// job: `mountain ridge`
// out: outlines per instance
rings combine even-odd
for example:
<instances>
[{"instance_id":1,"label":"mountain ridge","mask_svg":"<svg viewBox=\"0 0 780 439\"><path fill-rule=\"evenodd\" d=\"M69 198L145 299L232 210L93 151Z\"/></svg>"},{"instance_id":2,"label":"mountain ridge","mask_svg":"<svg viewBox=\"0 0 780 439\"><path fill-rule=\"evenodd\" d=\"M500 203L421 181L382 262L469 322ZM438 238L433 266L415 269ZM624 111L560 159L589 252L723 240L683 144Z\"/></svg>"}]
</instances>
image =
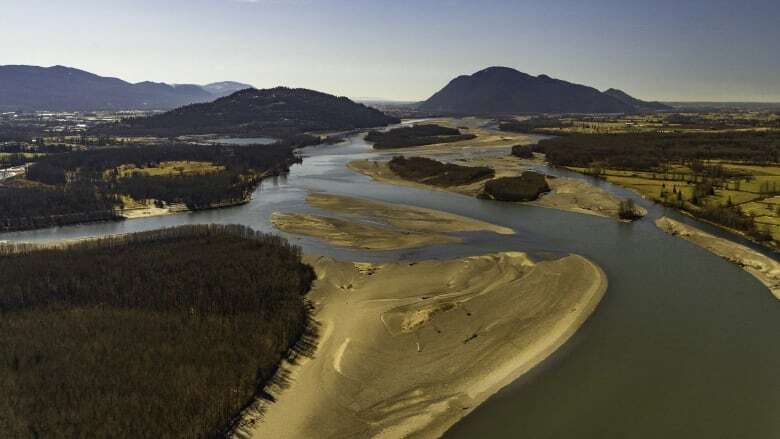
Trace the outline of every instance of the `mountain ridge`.
<instances>
[{"instance_id":1,"label":"mountain ridge","mask_svg":"<svg viewBox=\"0 0 780 439\"><path fill-rule=\"evenodd\" d=\"M84 70L58 65L47 67L24 65L2 65L0 69L0 111L74 111L123 110L166 110L193 103L210 101L231 93L239 86L252 87L248 85L229 81L202 86L195 84L170 84L148 81L131 83L115 77L101 76ZM209 91L208 87L227 83L234 87L222 92L213 87Z\"/></svg>"},{"instance_id":2,"label":"mountain ridge","mask_svg":"<svg viewBox=\"0 0 780 439\"><path fill-rule=\"evenodd\" d=\"M603 92L605 94L613 97L637 108L641 111L669 111L674 109L670 106L657 101L644 101L631 96L619 89L611 88Z\"/></svg>"},{"instance_id":3,"label":"mountain ridge","mask_svg":"<svg viewBox=\"0 0 780 439\"><path fill-rule=\"evenodd\" d=\"M479 71L471 75L459 75L419 106L421 110L460 114L507 114L530 113L627 113L650 110L658 103L646 103L621 92L620 98L612 94L604 93L595 88L558 79L543 74L536 77L509 67L494 66Z\"/></svg>"}]
</instances>

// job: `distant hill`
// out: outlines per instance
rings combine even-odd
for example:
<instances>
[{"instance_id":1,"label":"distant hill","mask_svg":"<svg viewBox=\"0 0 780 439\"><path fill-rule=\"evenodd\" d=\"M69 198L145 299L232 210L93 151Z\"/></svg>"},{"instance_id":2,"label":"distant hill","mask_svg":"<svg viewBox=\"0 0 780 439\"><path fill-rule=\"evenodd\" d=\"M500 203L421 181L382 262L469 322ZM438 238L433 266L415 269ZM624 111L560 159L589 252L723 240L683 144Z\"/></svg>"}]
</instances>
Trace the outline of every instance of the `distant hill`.
<instances>
[{"instance_id":1,"label":"distant hill","mask_svg":"<svg viewBox=\"0 0 780 439\"><path fill-rule=\"evenodd\" d=\"M507 67L490 67L469 76L459 76L419 106L419 110L466 114L507 114L530 113L623 113L640 111L634 104L602 92L594 88L555 79L545 75L535 77Z\"/></svg>"},{"instance_id":2,"label":"distant hill","mask_svg":"<svg viewBox=\"0 0 780 439\"><path fill-rule=\"evenodd\" d=\"M213 95L217 97L222 97L227 96L236 92L244 89L253 88L252 85L231 81L226 81L222 82L218 82L205 85L203 88L204 89Z\"/></svg>"},{"instance_id":3,"label":"distant hill","mask_svg":"<svg viewBox=\"0 0 780 439\"><path fill-rule=\"evenodd\" d=\"M128 119L116 124L99 127L96 131L117 134L171 136L190 134L211 134L254 135L285 137L311 131L336 131L383 126L400 122L397 118L390 117L378 110L356 103L345 97L339 97L311 90L278 87L271 89L245 89L213 102L189 105L165 113L143 118Z\"/></svg>"},{"instance_id":4,"label":"distant hill","mask_svg":"<svg viewBox=\"0 0 780 439\"><path fill-rule=\"evenodd\" d=\"M34 111L38 110L59 111L134 110L166 110L193 103L207 102L233 92L239 83L218 83L205 86L190 84L171 85L162 83L142 82L134 84L115 78L103 77L78 69L60 66L44 67L17 65L0 66L0 111ZM240 83L242 89L250 86Z\"/></svg>"},{"instance_id":5,"label":"distant hill","mask_svg":"<svg viewBox=\"0 0 780 439\"><path fill-rule=\"evenodd\" d=\"M613 97L624 103L632 106L641 111L670 111L674 109L671 106L655 101L650 102L637 99L620 90L614 88L610 88L603 93Z\"/></svg>"}]
</instances>

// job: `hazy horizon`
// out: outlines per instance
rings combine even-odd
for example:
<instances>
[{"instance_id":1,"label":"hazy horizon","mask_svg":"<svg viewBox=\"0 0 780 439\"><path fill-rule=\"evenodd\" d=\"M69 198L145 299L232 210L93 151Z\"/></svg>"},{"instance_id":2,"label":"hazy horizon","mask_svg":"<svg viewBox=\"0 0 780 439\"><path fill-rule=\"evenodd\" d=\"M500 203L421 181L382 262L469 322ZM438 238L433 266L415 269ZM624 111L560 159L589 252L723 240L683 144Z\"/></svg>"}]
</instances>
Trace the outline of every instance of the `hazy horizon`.
<instances>
[{"instance_id":1,"label":"hazy horizon","mask_svg":"<svg viewBox=\"0 0 780 439\"><path fill-rule=\"evenodd\" d=\"M600 1L584 4L575 1L517 2L492 0L475 4L463 0L386 2L375 0L356 3L344 0L318 3L308 0L176 0L160 4L146 0L105 3L94 0L79 2L33 0L23 3L0 0L3 12L0 20L6 39L0 50L0 64L63 65L133 82L206 83L229 80L245 82L261 88L278 86L303 87L359 99L414 101L426 99L458 75L469 74L493 65L512 67L532 75L542 74L604 90L613 86L641 99L671 101L780 102L780 59L775 55L780 29L775 25L780 14L780 3L756 0L737 5L723 0L678 2Z\"/></svg>"}]
</instances>

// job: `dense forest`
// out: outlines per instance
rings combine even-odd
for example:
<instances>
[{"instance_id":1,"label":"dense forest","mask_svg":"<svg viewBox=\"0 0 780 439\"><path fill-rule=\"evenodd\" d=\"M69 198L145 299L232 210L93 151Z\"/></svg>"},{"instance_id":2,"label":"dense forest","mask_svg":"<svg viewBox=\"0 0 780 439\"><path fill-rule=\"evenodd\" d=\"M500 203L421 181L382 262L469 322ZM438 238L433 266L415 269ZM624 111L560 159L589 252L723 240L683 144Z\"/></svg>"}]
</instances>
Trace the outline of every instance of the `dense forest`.
<instances>
[{"instance_id":1,"label":"dense forest","mask_svg":"<svg viewBox=\"0 0 780 439\"><path fill-rule=\"evenodd\" d=\"M0 183L0 232L16 230L26 230L86 222L112 220L119 219L113 210L115 203L114 199L104 194L99 194L94 187L88 184L73 184L59 187L28 183L12 179L8 181Z\"/></svg>"},{"instance_id":2,"label":"dense forest","mask_svg":"<svg viewBox=\"0 0 780 439\"><path fill-rule=\"evenodd\" d=\"M654 170L665 164L690 162L714 159L745 162L760 164L780 162L780 132L748 132L682 133L648 133L626 134L576 135L540 140L536 151L545 153L549 162L556 166L588 167L594 164L613 169Z\"/></svg>"},{"instance_id":3,"label":"dense forest","mask_svg":"<svg viewBox=\"0 0 780 439\"><path fill-rule=\"evenodd\" d=\"M85 150L45 156L28 168L25 179L15 178L0 183L0 231L27 229L117 218L112 209L121 207L120 196L127 195L136 200L153 200L165 204L182 203L194 210L246 201L262 177L286 172L290 165L300 160L292 151L298 144L288 142L264 146L204 146L181 144L154 146L130 146ZM222 170L216 173L153 175L137 171L125 176L118 172L120 168L150 169L158 167L167 162L205 162L221 166Z\"/></svg>"},{"instance_id":4,"label":"dense forest","mask_svg":"<svg viewBox=\"0 0 780 439\"><path fill-rule=\"evenodd\" d=\"M567 126L567 124L557 118L553 118L541 116L522 120L512 120L500 122L499 127L500 131L524 133L536 133L538 129L549 128L561 128Z\"/></svg>"},{"instance_id":5,"label":"dense forest","mask_svg":"<svg viewBox=\"0 0 780 439\"><path fill-rule=\"evenodd\" d=\"M489 180L486 184L480 198L492 199L500 201L523 202L534 201L542 194L550 191L544 175L531 171L527 171L516 177L505 177Z\"/></svg>"},{"instance_id":6,"label":"dense forest","mask_svg":"<svg viewBox=\"0 0 780 439\"><path fill-rule=\"evenodd\" d=\"M279 87L265 90L249 89L243 90L213 102L189 105L165 113L147 117L127 119L115 124L99 126L91 130L91 134L148 135L167 137L191 134L224 134L248 136L268 136L278 138L287 138L293 135L314 131L337 131L384 126L401 121L377 110L354 102L344 97L338 97L310 90Z\"/></svg>"},{"instance_id":7,"label":"dense forest","mask_svg":"<svg viewBox=\"0 0 780 439\"><path fill-rule=\"evenodd\" d=\"M372 142L375 149L383 149L419 146L442 143L448 143L473 139L477 136L470 134L462 134L459 129L445 127L432 124L422 124L397 128L384 132L374 130L370 131L366 137L367 141Z\"/></svg>"},{"instance_id":8,"label":"dense forest","mask_svg":"<svg viewBox=\"0 0 780 439\"><path fill-rule=\"evenodd\" d=\"M275 236L258 233L241 226L200 226L182 227L76 243L64 248L35 249L24 245L0 247L0 334L0 427L5 437L221 437L235 423L237 414L256 398L274 375L281 361L294 345L305 350L313 335L304 297L315 277L313 270L301 262L300 249Z\"/></svg>"},{"instance_id":9,"label":"dense forest","mask_svg":"<svg viewBox=\"0 0 780 439\"><path fill-rule=\"evenodd\" d=\"M395 156L388 164L389 168L397 175L407 180L443 187L466 185L495 176L494 170L488 167L472 167L440 162L432 159L421 157L411 157Z\"/></svg>"}]
</instances>

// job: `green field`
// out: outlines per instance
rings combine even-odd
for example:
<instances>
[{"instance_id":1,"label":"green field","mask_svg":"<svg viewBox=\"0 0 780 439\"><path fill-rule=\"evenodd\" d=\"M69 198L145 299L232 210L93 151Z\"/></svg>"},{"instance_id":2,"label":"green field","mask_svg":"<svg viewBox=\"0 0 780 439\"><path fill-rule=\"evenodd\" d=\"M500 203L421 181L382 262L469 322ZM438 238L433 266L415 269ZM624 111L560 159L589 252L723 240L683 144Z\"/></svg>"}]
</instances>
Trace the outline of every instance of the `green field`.
<instances>
[{"instance_id":1,"label":"green field","mask_svg":"<svg viewBox=\"0 0 780 439\"><path fill-rule=\"evenodd\" d=\"M711 161L707 164L719 164L726 170L742 175L724 180L719 186L714 187L714 194L705 196L696 204L692 202L696 183L701 181L701 177L695 175L691 169L680 165L670 166L667 172L632 171L609 169L598 169L600 177L610 182L636 191L646 198L661 203L673 205L682 202L681 207L694 212L702 206L736 206L745 214L752 217L760 229L768 231L775 241L780 241L780 165L768 165L762 166L740 163L731 163L720 161ZM573 167L572 170L583 173L593 173L593 169Z\"/></svg>"}]
</instances>

